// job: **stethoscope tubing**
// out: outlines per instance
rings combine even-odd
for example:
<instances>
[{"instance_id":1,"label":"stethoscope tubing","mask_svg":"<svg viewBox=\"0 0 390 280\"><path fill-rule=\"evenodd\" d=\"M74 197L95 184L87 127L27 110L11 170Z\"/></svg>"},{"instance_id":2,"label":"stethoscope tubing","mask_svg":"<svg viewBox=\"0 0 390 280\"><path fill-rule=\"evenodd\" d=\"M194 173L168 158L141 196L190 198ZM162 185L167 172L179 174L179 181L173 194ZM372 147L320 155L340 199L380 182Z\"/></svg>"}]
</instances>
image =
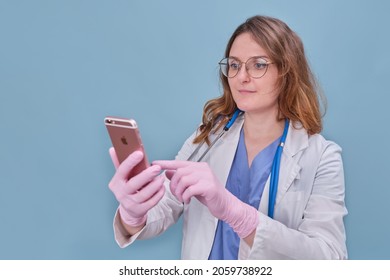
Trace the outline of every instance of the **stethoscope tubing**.
<instances>
[{"instance_id":1,"label":"stethoscope tubing","mask_svg":"<svg viewBox=\"0 0 390 280\"><path fill-rule=\"evenodd\" d=\"M242 111L238 109L236 109L236 110L231 118L220 133L217 136L210 144L209 146L198 159L197 162L200 162L209 151L214 145L230 128L234 123L239 115ZM187 160L187 161L191 161L198 152L205 142L206 141L202 141L190 156Z\"/></svg>"},{"instance_id":2,"label":"stethoscope tubing","mask_svg":"<svg viewBox=\"0 0 390 280\"><path fill-rule=\"evenodd\" d=\"M279 175L281 158L282 153L285 143L288 131L289 126L289 122L287 118L285 121L285 125L281 140L277 148L271 170L270 179L269 197L268 210L268 216L271 218L275 217L274 216L274 208L276 200L276 196L278 188Z\"/></svg>"}]
</instances>

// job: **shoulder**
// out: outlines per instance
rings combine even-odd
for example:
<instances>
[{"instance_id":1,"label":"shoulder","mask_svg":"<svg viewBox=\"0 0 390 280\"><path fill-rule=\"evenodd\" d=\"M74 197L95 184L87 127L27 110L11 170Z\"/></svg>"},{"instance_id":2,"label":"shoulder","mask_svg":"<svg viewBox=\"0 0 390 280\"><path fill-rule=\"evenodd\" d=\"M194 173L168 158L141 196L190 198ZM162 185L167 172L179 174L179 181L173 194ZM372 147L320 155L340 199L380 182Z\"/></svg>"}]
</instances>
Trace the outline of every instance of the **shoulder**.
<instances>
[{"instance_id":1,"label":"shoulder","mask_svg":"<svg viewBox=\"0 0 390 280\"><path fill-rule=\"evenodd\" d=\"M341 164L341 154L342 150L340 146L333 141L326 139L323 135L319 134L309 135L306 130L299 125L299 123L294 123L294 125L290 125L290 129L289 134L286 141L284 150L285 150L287 156L294 158L299 158L301 162L305 162L307 164L315 166L321 162L333 161L337 161Z\"/></svg>"},{"instance_id":2,"label":"shoulder","mask_svg":"<svg viewBox=\"0 0 390 280\"><path fill-rule=\"evenodd\" d=\"M341 147L333 141L326 139L323 135L319 134L310 135L303 129L292 128L291 132L297 141L299 138L301 142L299 144L292 142L291 146L300 148L290 159L301 167L301 176L318 183L317 185L324 184L324 191L328 191L332 184L337 189L337 193L342 194L344 187L343 162L341 153L342 153ZM285 149L287 149L289 143L286 140L286 145Z\"/></svg>"},{"instance_id":3,"label":"shoulder","mask_svg":"<svg viewBox=\"0 0 390 280\"><path fill-rule=\"evenodd\" d=\"M309 135L309 146L317 147L324 151L327 150L339 151L340 153L342 150L342 149L338 144L331 140L326 139L323 135L319 134Z\"/></svg>"},{"instance_id":4,"label":"shoulder","mask_svg":"<svg viewBox=\"0 0 390 280\"><path fill-rule=\"evenodd\" d=\"M290 129L289 137L287 138L290 142L291 145L297 149L306 149L319 151L323 151L328 149L332 150L336 150L341 152L341 148L338 144L331 140L326 139L322 134L309 135L299 122L295 122L294 124L290 125L289 129Z\"/></svg>"}]
</instances>

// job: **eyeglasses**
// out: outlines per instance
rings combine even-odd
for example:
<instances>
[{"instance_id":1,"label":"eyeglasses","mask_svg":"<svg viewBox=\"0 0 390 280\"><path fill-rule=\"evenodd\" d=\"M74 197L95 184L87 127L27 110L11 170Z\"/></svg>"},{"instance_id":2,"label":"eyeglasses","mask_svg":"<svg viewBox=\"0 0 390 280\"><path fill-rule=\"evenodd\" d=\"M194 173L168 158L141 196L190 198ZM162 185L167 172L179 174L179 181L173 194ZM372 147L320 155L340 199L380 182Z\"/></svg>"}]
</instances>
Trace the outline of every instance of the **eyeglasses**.
<instances>
[{"instance_id":1,"label":"eyeglasses","mask_svg":"<svg viewBox=\"0 0 390 280\"><path fill-rule=\"evenodd\" d=\"M272 64L272 62L268 62L264 57L257 56L249 58L246 62L242 62L234 57L229 57L222 59L219 63L221 72L228 78L232 78L236 76L240 70L243 64L245 64L245 68L249 75L253 78L261 78L266 74L269 64Z\"/></svg>"}]
</instances>

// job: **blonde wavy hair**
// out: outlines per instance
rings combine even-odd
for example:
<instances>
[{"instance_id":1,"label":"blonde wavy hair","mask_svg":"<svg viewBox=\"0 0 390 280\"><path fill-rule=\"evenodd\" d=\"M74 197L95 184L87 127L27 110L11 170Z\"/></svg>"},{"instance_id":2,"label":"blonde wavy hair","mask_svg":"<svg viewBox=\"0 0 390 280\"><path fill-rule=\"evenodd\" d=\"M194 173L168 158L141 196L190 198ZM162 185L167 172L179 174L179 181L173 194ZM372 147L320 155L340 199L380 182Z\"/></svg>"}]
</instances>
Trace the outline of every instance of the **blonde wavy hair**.
<instances>
[{"instance_id":1,"label":"blonde wavy hair","mask_svg":"<svg viewBox=\"0 0 390 280\"><path fill-rule=\"evenodd\" d=\"M277 86L279 91L278 103L279 109L279 119L289 118L294 125L299 121L305 130L311 135L321 132L322 128L322 118L320 102L321 99L325 110L326 102L318 86L315 78L310 68L305 55L303 43L297 34L288 27L285 23L278 19L265 16L255 16L248 19L235 30L228 42L225 52L225 57L229 57L230 51L233 43L236 38L243 33L247 33L251 34L253 38L267 53L272 62L276 65L279 75L277 82ZM220 71L220 78L223 89L223 93L220 97L210 100L205 104L203 112L202 121L197 137L193 141L195 144L204 141L209 144L208 134L221 128L233 114L237 107L236 103L234 102L227 78Z\"/></svg>"}]
</instances>

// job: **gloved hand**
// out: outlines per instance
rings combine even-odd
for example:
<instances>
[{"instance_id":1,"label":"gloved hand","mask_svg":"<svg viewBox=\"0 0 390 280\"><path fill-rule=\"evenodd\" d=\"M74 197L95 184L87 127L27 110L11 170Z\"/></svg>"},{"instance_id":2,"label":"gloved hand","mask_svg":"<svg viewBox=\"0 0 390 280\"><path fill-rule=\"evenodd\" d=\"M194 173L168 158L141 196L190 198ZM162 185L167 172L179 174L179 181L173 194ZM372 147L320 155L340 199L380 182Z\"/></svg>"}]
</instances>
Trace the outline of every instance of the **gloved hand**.
<instances>
[{"instance_id":1,"label":"gloved hand","mask_svg":"<svg viewBox=\"0 0 390 280\"><path fill-rule=\"evenodd\" d=\"M152 163L158 165L163 169L166 169L166 176L171 180L170 185L170 190L180 202L189 203L191 198L195 197L203 204L204 204L215 217L228 223L239 236L240 238L244 238L250 235L256 228L258 224L258 214L255 208L241 201L226 189L218 180L207 163L202 162L174 161L156 161Z\"/></svg>"},{"instance_id":2,"label":"gloved hand","mask_svg":"<svg viewBox=\"0 0 390 280\"><path fill-rule=\"evenodd\" d=\"M132 178L128 178L128 175L133 168L143 159L143 153L139 151L133 153L124 161L120 165L116 154L114 148L110 148L109 152L113 162L117 170L109 184L109 188L114 194L119 204L119 213L123 222L130 227L137 227L145 224L147 212L159 202L165 193L165 189L163 184L164 180L164 176L159 174L161 170L161 167L157 165L148 168Z\"/></svg>"}]
</instances>

